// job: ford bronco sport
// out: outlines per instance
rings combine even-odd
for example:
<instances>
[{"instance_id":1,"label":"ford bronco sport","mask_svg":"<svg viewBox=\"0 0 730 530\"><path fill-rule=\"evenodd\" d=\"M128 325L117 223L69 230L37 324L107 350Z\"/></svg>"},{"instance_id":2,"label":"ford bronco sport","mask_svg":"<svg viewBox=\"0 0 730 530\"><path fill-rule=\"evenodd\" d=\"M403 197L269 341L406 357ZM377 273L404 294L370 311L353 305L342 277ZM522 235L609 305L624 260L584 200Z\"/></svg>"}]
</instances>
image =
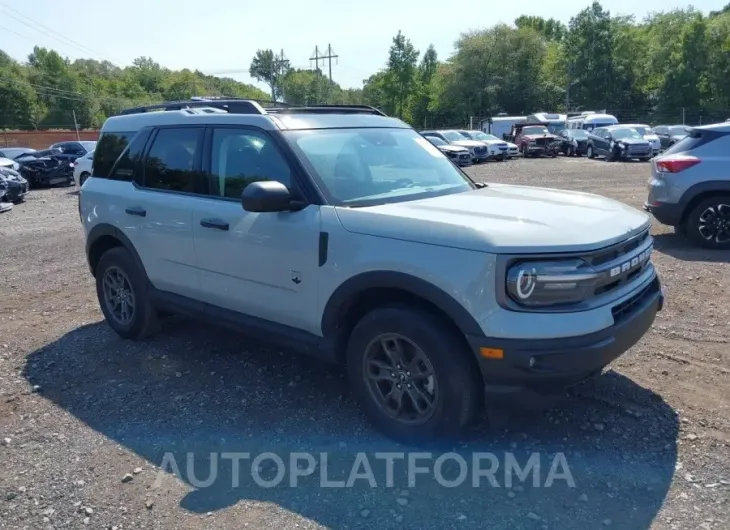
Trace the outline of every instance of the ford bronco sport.
<instances>
[{"instance_id":1,"label":"ford bronco sport","mask_svg":"<svg viewBox=\"0 0 730 530\"><path fill-rule=\"evenodd\" d=\"M263 107L255 102L194 101L134 109L105 121L95 155L92 175L81 187L79 209L86 236L86 253L102 310L109 325L123 338L136 339L152 334L162 314L179 312L231 326L283 346L346 365L353 389L370 420L388 436L409 441L456 433L470 422L495 391L551 392L594 375L643 337L663 304L663 294L651 259L650 219L644 212L592 194L519 186L475 183L440 151L406 124L369 107Z\"/></svg>"}]
</instances>

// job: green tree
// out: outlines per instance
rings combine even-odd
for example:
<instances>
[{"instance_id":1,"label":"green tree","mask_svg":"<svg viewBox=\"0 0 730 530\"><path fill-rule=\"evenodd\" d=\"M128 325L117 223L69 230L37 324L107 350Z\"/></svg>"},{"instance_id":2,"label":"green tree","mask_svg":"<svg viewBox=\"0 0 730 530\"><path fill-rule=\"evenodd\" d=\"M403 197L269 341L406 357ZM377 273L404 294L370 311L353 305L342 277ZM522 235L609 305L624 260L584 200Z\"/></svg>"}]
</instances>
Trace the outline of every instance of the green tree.
<instances>
[{"instance_id":1,"label":"green tree","mask_svg":"<svg viewBox=\"0 0 730 530\"><path fill-rule=\"evenodd\" d=\"M249 71L250 75L255 79L267 84L270 88L272 101L276 101L281 95L282 82L289 70L288 61L280 58L274 54L273 50L268 49L266 50L258 50L253 59Z\"/></svg>"},{"instance_id":2,"label":"green tree","mask_svg":"<svg viewBox=\"0 0 730 530\"><path fill-rule=\"evenodd\" d=\"M393 39L389 54L383 88L390 101L390 106L393 110L393 114L406 120L410 119L409 103L417 81L416 75L419 53L408 39L400 31Z\"/></svg>"}]
</instances>

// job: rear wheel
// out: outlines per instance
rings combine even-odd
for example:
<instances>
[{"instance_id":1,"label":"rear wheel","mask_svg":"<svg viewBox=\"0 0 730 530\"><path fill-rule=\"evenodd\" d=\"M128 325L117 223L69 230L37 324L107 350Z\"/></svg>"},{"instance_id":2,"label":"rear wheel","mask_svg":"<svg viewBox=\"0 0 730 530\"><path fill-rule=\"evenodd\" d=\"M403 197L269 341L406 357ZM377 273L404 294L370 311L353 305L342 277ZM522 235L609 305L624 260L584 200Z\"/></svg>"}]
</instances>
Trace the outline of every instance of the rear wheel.
<instances>
[{"instance_id":1,"label":"rear wheel","mask_svg":"<svg viewBox=\"0 0 730 530\"><path fill-rule=\"evenodd\" d=\"M79 179L79 184L82 186L87 179L89 178L90 174L91 173L86 172L82 172Z\"/></svg>"},{"instance_id":2,"label":"rear wheel","mask_svg":"<svg viewBox=\"0 0 730 530\"><path fill-rule=\"evenodd\" d=\"M117 334L126 339L141 339L154 333L158 326L158 315L151 303L148 290L148 283L144 271L140 270L128 250L122 247L116 247L109 250L102 255L96 268L96 280L97 294L102 311L108 324Z\"/></svg>"},{"instance_id":3,"label":"rear wheel","mask_svg":"<svg viewBox=\"0 0 730 530\"><path fill-rule=\"evenodd\" d=\"M704 248L717 249L730 249L730 196L726 195L715 196L703 200L692 209L688 214L684 224L687 236L693 243Z\"/></svg>"},{"instance_id":4,"label":"rear wheel","mask_svg":"<svg viewBox=\"0 0 730 530\"><path fill-rule=\"evenodd\" d=\"M352 386L368 418L381 432L394 439L409 442L457 434L470 423L481 406L481 378L466 346L452 330L436 317L427 312L404 306L393 306L374 310L363 318L352 331L347 352L348 371Z\"/></svg>"}]
</instances>

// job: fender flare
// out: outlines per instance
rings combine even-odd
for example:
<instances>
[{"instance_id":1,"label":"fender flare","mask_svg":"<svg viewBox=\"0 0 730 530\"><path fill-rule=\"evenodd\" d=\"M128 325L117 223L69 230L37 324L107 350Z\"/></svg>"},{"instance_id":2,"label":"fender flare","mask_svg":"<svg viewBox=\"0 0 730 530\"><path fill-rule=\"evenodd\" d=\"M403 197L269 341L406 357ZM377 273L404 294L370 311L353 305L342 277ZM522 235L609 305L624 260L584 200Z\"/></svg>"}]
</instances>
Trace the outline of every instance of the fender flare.
<instances>
[{"instance_id":1,"label":"fender flare","mask_svg":"<svg viewBox=\"0 0 730 530\"><path fill-rule=\"evenodd\" d=\"M406 273L390 271L370 271L351 277L335 289L326 304L322 316L322 331L325 337L332 337L337 334L339 317L346 313L352 303L359 295L372 288L390 288L408 292L429 302L445 312L464 335L479 336L485 335L480 325L463 305L445 291L424 280Z\"/></svg>"},{"instance_id":2,"label":"fender flare","mask_svg":"<svg viewBox=\"0 0 730 530\"><path fill-rule=\"evenodd\" d=\"M697 183L684 192L680 201L682 216L684 219L684 215L688 213L687 207L700 195L709 192L725 192L730 193L730 180L719 180L717 181L709 181Z\"/></svg>"},{"instance_id":3,"label":"fender flare","mask_svg":"<svg viewBox=\"0 0 730 530\"><path fill-rule=\"evenodd\" d=\"M139 255L129 238L118 228L110 224L102 223L93 227L86 239L86 251L87 259L92 275L95 275L91 261L91 251L95 243L102 237L109 236L119 241L124 248L128 251L141 271L146 271Z\"/></svg>"}]
</instances>

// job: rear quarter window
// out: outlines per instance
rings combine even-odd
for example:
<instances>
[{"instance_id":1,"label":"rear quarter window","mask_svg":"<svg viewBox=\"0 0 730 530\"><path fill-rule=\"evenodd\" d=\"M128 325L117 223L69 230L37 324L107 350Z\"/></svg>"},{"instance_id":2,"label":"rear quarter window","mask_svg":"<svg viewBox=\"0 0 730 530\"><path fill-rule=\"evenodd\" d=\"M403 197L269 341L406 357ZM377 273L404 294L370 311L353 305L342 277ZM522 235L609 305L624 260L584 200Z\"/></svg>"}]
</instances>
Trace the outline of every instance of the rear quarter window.
<instances>
[{"instance_id":1,"label":"rear quarter window","mask_svg":"<svg viewBox=\"0 0 730 530\"><path fill-rule=\"evenodd\" d=\"M662 155L668 155L695 150L710 143L723 138L727 144L730 139L730 134L718 131L704 130L699 130L695 129L690 131L688 135L667 149ZM730 151L730 144L724 147Z\"/></svg>"},{"instance_id":2,"label":"rear quarter window","mask_svg":"<svg viewBox=\"0 0 730 530\"><path fill-rule=\"evenodd\" d=\"M136 131L130 131L128 132L102 132L95 149L93 161L93 176L97 178L110 178L112 168L117 160L136 133Z\"/></svg>"}]
</instances>

